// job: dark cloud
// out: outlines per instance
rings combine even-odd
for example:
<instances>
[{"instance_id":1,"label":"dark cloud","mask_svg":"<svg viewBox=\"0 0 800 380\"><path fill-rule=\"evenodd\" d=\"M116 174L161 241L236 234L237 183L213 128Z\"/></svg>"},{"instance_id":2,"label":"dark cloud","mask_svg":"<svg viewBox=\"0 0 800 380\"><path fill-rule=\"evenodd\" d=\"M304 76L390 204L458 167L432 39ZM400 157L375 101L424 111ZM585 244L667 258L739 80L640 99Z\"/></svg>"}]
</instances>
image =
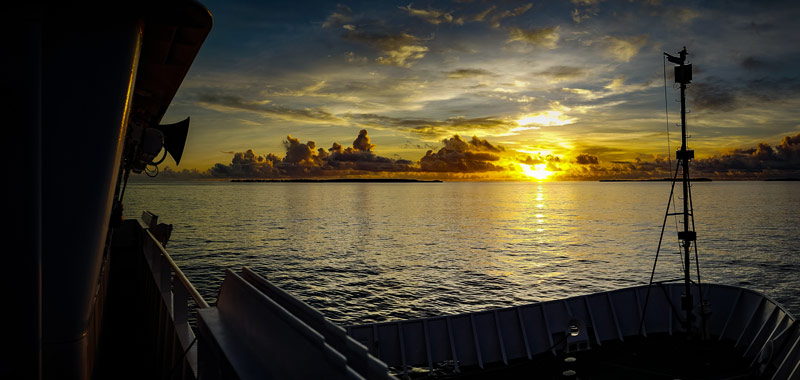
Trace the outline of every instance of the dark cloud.
<instances>
[{"instance_id":1,"label":"dark cloud","mask_svg":"<svg viewBox=\"0 0 800 380\"><path fill-rule=\"evenodd\" d=\"M760 101L781 101L787 98L794 98L800 95L800 80L796 77L770 78L772 77L762 77L750 80L745 83L745 87L742 90L742 96L748 96Z\"/></svg>"},{"instance_id":2,"label":"dark cloud","mask_svg":"<svg viewBox=\"0 0 800 380\"><path fill-rule=\"evenodd\" d=\"M695 160L694 169L706 175L727 178L742 178L749 177L764 178L789 176L794 177L800 175L800 133L792 136L785 136L780 143L773 147L766 143L762 142L751 148L735 149L729 152L703 159Z\"/></svg>"},{"instance_id":3,"label":"dark cloud","mask_svg":"<svg viewBox=\"0 0 800 380\"><path fill-rule=\"evenodd\" d=\"M506 170L506 167L494 164L501 159L496 153L506 150L504 148L493 145L487 141L474 137L469 141L465 141L458 135L454 135L453 137L442 141L445 146L436 152L430 150L419 161L419 170L423 172L457 172L464 173L498 171Z\"/></svg>"},{"instance_id":4,"label":"dark cloud","mask_svg":"<svg viewBox=\"0 0 800 380\"><path fill-rule=\"evenodd\" d=\"M671 176L671 172L667 160L662 157L655 157L650 161L646 161L638 158L628 161L614 161L609 165L584 164L572 166L559 178L570 180L577 180L586 179L590 180L605 179L638 179L667 178ZM590 156L589 160L595 156Z\"/></svg>"},{"instance_id":5,"label":"dark cloud","mask_svg":"<svg viewBox=\"0 0 800 380\"><path fill-rule=\"evenodd\" d=\"M436 145L427 143L419 144L421 143L414 143L408 140L401 146L404 148L418 149L423 150L421 149L430 150L435 149L438 147Z\"/></svg>"},{"instance_id":6,"label":"dark cloud","mask_svg":"<svg viewBox=\"0 0 800 380\"><path fill-rule=\"evenodd\" d=\"M368 152L372 150L376 145L370 143L370 139L367 134L367 130L361 130L357 138L353 143L353 148L357 150L362 151Z\"/></svg>"},{"instance_id":7,"label":"dark cloud","mask_svg":"<svg viewBox=\"0 0 800 380\"><path fill-rule=\"evenodd\" d=\"M381 55L375 59L376 63L402 67L410 67L414 61L423 58L429 49L425 44L427 40L410 34L404 30L388 24L383 20L356 18L350 8L340 5L328 18L323 25L324 28L341 28L343 40L368 46L380 51ZM440 11L427 11L414 9L409 6L406 10L411 14L428 19L429 22L435 20L446 21L449 15L452 23L452 17L447 13L436 13Z\"/></svg>"},{"instance_id":8,"label":"dark cloud","mask_svg":"<svg viewBox=\"0 0 800 380\"><path fill-rule=\"evenodd\" d=\"M537 153L535 154L526 156L522 158L518 158L517 161L520 163L532 166L546 164L545 169L552 172L557 172L562 170L558 165L561 161L560 157L551 154L545 155L541 153Z\"/></svg>"},{"instance_id":9,"label":"dark cloud","mask_svg":"<svg viewBox=\"0 0 800 380\"><path fill-rule=\"evenodd\" d=\"M549 27L525 29L514 27L510 28L508 42L512 42L517 41L526 43L535 46L550 48L555 48L559 40L559 26Z\"/></svg>"},{"instance_id":10,"label":"dark cloud","mask_svg":"<svg viewBox=\"0 0 800 380\"><path fill-rule=\"evenodd\" d=\"M446 73L449 79L458 79L474 77L489 76L493 75L492 73L486 70L482 69L456 69L458 70L451 71Z\"/></svg>"},{"instance_id":11,"label":"dark cloud","mask_svg":"<svg viewBox=\"0 0 800 380\"><path fill-rule=\"evenodd\" d=\"M574 66L562 66L552 66L542 71L538 72L538 74L551 77L558 80L570 79L579 77L584 76L586 72L583 68Z\"/></svg>"},{"instance_id":12,"label":"dark cloud","mask_svg":"<svg viewBox=\"0 0 800 380\"><path fill-rule=\"evenodd\" d=\"M468 130L485 130L490 131L495 130L504 132L512 128L516 127L516 123L490 116L478 118L453 117L443 120L409 119L397 118L373 114L348 114L343 115L351 120L362 125L402 130L428 137L438 137L451 135L459 131Z\"/></svg>"},{"instance_id":13,"label":"dark cloud","mask_svg":"<svg viewBox=\"0 0 800 380\"><path fill-rule=\"evenodd\" d=\"M698 109L705 109L719 111L729 111L737 108L737 99L735 89L719 84L715 84L713 78L709 78L709 82L696 83L692 84L691 89L688 93L692 107Z\"/></svg>"},{"instance_id":14,"label":"dark cloud","mask_svg":"<svg viewBox=\"0 0 800 380\"><path fill-rule=\"evenodd\" d=\"M318 148L314 140L303 143L290 135L283 142L287 153L282 159L271 153L265 156L259 156L251 150L234 154L231 164L227 165L218 163L210 169L210 174L216 177L239 178L315 177L336 175L341 176L381 172L404 172L413 170L411 161L399 159L394 159L378 156L371 151L376 146L371 143L366 130L362 130L354 141L352 147L345 147L335 142L327 152L324 148Z\"/></svg>"},{"instance_id":15,"label":"dark cloud","mask_svg":"<svg viewBox=\"0 0 800 380\"><path fill-rule=\"evenodd\" d=\"M595 156L587 154L579 154L576 158L576 163L580 164L581 165L595 165L599 164L599 161L597 156Z\"/></svg>"},{"instance_id":16,"label":"dark cloud","mask_svg":"<svg viewBox=\"0 0 800 380\"><path fill-rule=\"evenodd\" d=\"M693 83L687 92L692 108L719 111L732 111L744 105L752 105L762 102L773 102L796 98L800 95L800 80L796 77L788 77L776 78L766 76L739 82L735 86L717 77L710 77L704 82Z\"/></svg>"},{"instance_id":17,"label":"dark cloud","mask_svg":"<svg viewBox=\"0 0 800 380\"><path fill-rule=\"evenodd\" d=\"M598 2L588 0L576 1L572 0L575 7L571 13L573 21L576 23L580 23L583 21L595 16L599 13L599 9Z\"/></svg>"},{"instance_id":18,"label":"dark cloud","mask_svg":"<svg viewBox=\"0 0 800 380\"><path fill-rule=\"evenodd\" d=\"M763 32L768 32L777 29L775 25L768 23L756 23L754 21L743 25L742 29L759 34Z\"/></svg>"},{"instance_id":19,"label":"dark cloud","mask_svg":"<svg viewBox=\"0 0 800 380\"><path fill-rule=\"evenodd\" d=\"M690 167L691 177L709 177L717 179L758 179L781 178L800 178L800 133L783 137L779 144L772 146L763 142L758 144L754 147L733 149L728 152L701 159L694 160ZM671 178L676 163L673 159L671 169L667 158L658 156L648 160L639 158L628 161L612 161L609 165L577 165L570 168L560 179L630 179ZM577 160L579 164L581 160L579 155Z\"/></svg>"},{"instance_id":20,"label":"dark cloud","mask_svg":"<svg viewBox=\"0 0 800 380\"><path fill-rule=\"evenodd\" d=\"M341 38L346 41L362 44L378 50L382 53L374 60L380 64L409 68L415 61L423 58L429 49L425 44L427 40L409 34L406 30L390 25L381 19L372 19L355 16L350 8L340 4L336 9L326 20L322 26L329 29L342 29ZM446 21L455 22L449 13L433 10L420 10L409 7L400 7L406 10L410 15L421 17L430 22L441 22ZM353 53L352 58L353 63L358 61Z\"/></svg>"},{"instance_id":21,"label":"dark cloud","mask_svg":"<svg viewBox=\"0 0 800 380\"><path fill-rule=\"evenodd\" d=\"M278 175L279 171L275 166L282 161L277 156L270 154L263 156L258 156L251 148L245 152L235 152L231 164L227 165L218 163L209 169L211 175L215 177L246 178L253 178L272 177Z\"/></svg>"},{"instance_id":22,"label":"dark cloud","mask_svg":"<svg viewBox=\"0 0 800 380\"><path fill-rule=\"evenodd\" d=\"M318 148L313 140L302 144L296 137L288 136L284 143L286 154L282 159L273 154L259 156L252 150L235 153L231 164L227 165L219 163L210 169L210 174L216 177L239 178L312 177L339 176L401 172L412 174L417 173L424 176L428 173L445 173L445 177L455 173L475 173L507 170L508 168L496 164L506 149L501 146L495 145L484 139L473 137L469 140L464 140L458 135L442 140L443 147L437 151L429 150L415 166L410 160L388 158L376 155L371 151L376 147L371 142L366 130L361 130L351 147L346 147L334 142L329 150Z\"/></svg>"},{"instance_id":23,"label":"dark cloud","mask_svg":"<svg viewBox=\"0 0 800 380\"><path fill-rule=\"evenodd\" d=\"M340 122L341 120L334 115L324 110L320 109L304 108L300 109L287 107L273 104L268 101L251 101L235 95L218 94L205 92L197 94L196 99L197 102L207 107L216 107L231 108L264 114L268 116L275 117L287 120L293 120L323 122Z\"/></svg>"},{"instance_id":24,"label":"dark cloud","mask_svg":"<svg viewBox=\"0 0 800 380\"><path fill-rule=\"evenodd\" d=\"M298 139L288 135L286 140L283 142L286 149L286 155L283 160L284 163L297 164L306 164L312 166L317 165L318 159L315 142L310 141L305 144L300 143Z\"/></svg>"},{"instance_id":25,"label":"dark cloud","mask_svg":"<svg viewBox=\"0 0 800 380\"><path fill-rule=\"evenodd\" d=\"M749 56L742 60L741 65L743 69L750 70L762 70L768 67L768 64L762 60L758 58L753 56Z\"/></svg>"}]
</instances>

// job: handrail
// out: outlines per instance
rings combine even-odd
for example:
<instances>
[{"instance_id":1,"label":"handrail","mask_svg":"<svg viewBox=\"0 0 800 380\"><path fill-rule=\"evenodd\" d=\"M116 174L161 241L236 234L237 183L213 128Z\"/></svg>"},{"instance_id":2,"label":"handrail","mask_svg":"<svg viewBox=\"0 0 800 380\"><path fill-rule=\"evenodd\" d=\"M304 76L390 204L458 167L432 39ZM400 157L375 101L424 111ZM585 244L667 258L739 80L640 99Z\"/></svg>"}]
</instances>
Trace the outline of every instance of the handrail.
<instances>
[{"instance_id":1,"label":"handrail","mask_svg":"<svg viewBox=\"0 0 800 380\"><path fill-rule=\"evenodd\" d=\"M180 281L187 292L195 302L198 309L206 308L210 307L186 276L173 260L159 241L155 237L148 228L146 231L150 238L155 244L155 245L169 264L175 277Z\"/></svg>"}]
</instances>

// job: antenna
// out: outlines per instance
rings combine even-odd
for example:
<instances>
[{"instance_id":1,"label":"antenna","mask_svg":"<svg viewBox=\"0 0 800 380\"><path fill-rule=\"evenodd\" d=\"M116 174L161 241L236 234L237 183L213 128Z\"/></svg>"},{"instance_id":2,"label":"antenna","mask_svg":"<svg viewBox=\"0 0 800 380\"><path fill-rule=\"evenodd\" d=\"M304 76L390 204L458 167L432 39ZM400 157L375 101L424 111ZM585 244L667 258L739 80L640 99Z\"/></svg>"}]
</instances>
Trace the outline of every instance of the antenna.
<instances>
[{"instance_id":1,"label":"antenna","mask_svg":"<svg viewBox=\"0 0 800 380\"><path fill-rule=\"evenodd\" d=\"M672 185L657 250L644 307L646 308L650 290L652 285L658 258L662 243L664 230L668 216L673 215L682 217L683 230L677 232L682 252L683 271L684 293L681 298L681 307L685 314L683 325L688 337L691 337L695 318L693 310L694 305L691 287L691 261L690 254L693 247L695 258L695 265L697 273L697 284L700 297L700 313L702 320L703 335L706 335L706 324L707 320L706 306L702 296L698 257L694 224L693 209L691 201L691 189L689 169L689 161L694 159L694 151L687 148L686 117L686 105L685 92L687 85L692 81L692 64L686 64L687 51L685 47L678 53L678 57L664 53L667 60L675 64L675 83L679 85L680 91L681 115L681 148L676 153L677 163L672 181ZM669 208L672 201L679 170L682 169L682 193L683 210L679 213L670 213ZM641 318L640 332L643 326L644 317Z\"/></svg>"}]
</instances>

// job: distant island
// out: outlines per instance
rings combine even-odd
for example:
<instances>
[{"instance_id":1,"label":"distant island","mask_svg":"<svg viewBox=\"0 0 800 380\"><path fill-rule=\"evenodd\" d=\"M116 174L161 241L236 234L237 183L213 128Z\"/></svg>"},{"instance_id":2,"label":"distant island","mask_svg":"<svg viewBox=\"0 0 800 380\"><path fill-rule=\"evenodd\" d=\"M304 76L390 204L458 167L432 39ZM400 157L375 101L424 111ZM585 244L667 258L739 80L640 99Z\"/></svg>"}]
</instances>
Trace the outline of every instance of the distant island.
<instances>
[{"instance_id":1,"label":"distant island","mask_svg":"<svg viewBox=\"0 0 800 380\"><path fill-rule=\"evenodd\" d=\"M662 178L660 179L609 179L599 180L599 182L670 182L673 180L670 178ZM693 178L689 180L692 182L710 182L713 180L709 178ZM681 182L684 180L680 178L675 181Z\"/></svg>"},{"instance_id":2,"label":"distant island","mask_svg":"<svg viewBox=\"0 0 800 380\"><path fill-rule=\"evenodd\" d=\"M441 183L441 180L427 180L411 179L389 178L339 178L335 179L232 179L231 182L265 182L269 183L278 182L284 182L317 183L397 183Z\"/></svg>"}]
</instances>

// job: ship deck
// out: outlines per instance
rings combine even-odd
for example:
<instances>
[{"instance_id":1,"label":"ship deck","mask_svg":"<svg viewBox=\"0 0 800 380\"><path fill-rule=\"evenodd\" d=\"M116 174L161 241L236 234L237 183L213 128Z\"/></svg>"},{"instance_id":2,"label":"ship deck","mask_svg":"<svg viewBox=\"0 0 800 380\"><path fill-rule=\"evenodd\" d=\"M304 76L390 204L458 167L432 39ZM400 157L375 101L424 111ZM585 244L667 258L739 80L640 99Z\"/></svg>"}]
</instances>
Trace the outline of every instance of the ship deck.
<instances>
[{"instance_id":1,"label":"ship deck","mask_svg":"<svg viewBox=\"0 0 800 380\"><path fill-rule=\"evenodd\" d=\"M629 339L624 342L610 342L594 349L571 354L545 355L533 360L520 360L507 366L497 365L484 368L462 368L462 372L457 374L443 371L436 377L450 379L482 379L495 377L509 379L595 379L599 380L612 379L706 379L713 380L758 378L758 374L749 365L751 361L742 359L742 350L736 349L728 343L715 340L704 341L687 339L683 334L672 335L661 334L645 338L640 337ZM420 375L427 377L429 373L420 371Z\"/></svg>"}]
</instances>

